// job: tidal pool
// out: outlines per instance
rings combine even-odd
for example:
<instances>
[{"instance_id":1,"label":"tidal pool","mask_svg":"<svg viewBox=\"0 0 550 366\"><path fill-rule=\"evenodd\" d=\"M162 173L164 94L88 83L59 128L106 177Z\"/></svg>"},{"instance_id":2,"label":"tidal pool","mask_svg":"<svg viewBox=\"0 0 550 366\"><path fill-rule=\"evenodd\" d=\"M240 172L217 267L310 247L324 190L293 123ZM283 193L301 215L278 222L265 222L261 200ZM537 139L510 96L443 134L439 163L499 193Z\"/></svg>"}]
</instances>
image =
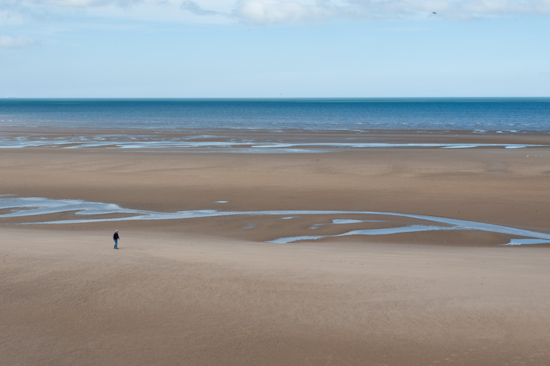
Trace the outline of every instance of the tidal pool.
<instances>
[{"instance_id":1,"label":"tidal pool","mask_svg":"<svg viewBox=\"0 0 550 366\"><path fill-rule=\"evenodd\" d=\"M517 228L471 221L423 215L388 212L366 211L324 211L302 210L244 211L194 210L171 212L163 212L129 209L111 203L91 202L80 200L58 200L40 197L19 197L12 195L0 195L0 224L2 218L32 217L34 221L24 220L15 224L84 224L88 223L145 220L149 221L158 220L182 220L213 217L230 216L243 216L258 217L273 216L273 220L292 220L305 216L365 216L365 219L351 219L335 218L329 223L319 223L311 226L310 230L329 225L353 225L359 228L330 235L306 235L276 238L268 242L275 243L288 243L306 240L318 240L323 238L365 235L385 235L426 231L477 230L519 236L502 245L519 245L550 244L550 234ZM396 218L406 218L420 220L424 224L404 225L397 224L393 227L387 228L360 228L362 224L381 222L394 222ZM49 221L42 216L55 213L73 213L75 218ZM258 227L251 223L245 228L249 230ZM367 217L386 218L381 220ZM217 201L221 203L226 201Z\"/></svg>"}]
</instances>

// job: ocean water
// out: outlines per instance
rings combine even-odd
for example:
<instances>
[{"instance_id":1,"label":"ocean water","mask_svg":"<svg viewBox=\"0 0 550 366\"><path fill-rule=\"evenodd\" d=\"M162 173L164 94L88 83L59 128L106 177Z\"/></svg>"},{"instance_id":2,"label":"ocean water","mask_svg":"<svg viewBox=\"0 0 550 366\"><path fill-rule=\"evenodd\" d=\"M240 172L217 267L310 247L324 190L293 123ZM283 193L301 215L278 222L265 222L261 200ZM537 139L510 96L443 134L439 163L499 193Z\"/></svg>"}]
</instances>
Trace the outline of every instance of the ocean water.
<instances>
[{"instance_id":1,"label":"ocean water","mask_svg":"<svg viewBox=\"0 0 550 366\"><path fill-rule=\"evenodd\" d=\"M34 127L124 129L143 129L156 131L233 129L260 130L363 130L386 129L436 130L505 131L550 131L550 98L381 98L377 99L4 99L0 100L0 127Z\"/></svg>"}]
</instances>

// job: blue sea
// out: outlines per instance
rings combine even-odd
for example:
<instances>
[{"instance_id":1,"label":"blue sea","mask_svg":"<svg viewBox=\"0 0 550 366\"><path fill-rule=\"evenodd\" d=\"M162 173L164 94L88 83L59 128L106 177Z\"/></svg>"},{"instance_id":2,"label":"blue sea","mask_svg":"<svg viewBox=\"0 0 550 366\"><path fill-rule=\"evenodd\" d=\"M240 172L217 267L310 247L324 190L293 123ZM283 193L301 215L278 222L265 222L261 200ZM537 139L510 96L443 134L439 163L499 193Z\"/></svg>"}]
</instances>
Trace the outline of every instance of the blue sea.
<instances>
[{"instance_id":1,"label":"blue sea","mask_svg":"<svg viewBox=\"0 0 550 366\"><path fill-rule=\"evenodd\" d=\"M550 98L375 98L371 99L4 99L0 100L0 127L52 127L59 128L144 129L157 131L231 129L262 130L310 130L315 131L338 130L459 130L482 131L550 131Z\"/></svg>"}]
</instances>

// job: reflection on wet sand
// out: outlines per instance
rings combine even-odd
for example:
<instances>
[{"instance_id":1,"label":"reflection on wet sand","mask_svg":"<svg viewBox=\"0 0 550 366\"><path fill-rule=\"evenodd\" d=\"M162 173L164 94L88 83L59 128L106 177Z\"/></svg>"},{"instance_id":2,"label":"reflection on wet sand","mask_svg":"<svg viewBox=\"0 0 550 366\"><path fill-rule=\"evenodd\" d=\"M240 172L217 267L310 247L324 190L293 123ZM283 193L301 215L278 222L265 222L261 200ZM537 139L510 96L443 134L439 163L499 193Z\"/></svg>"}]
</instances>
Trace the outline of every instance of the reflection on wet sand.
<instances>
[{"instance_id":1,"label":"reflection on wet sand","mask_svg":"<svg viewBox=\"0 0 550 366\"><path fill-rule=\"evenodd\" d=\"M329 225L359 225L367 223L390 223L392 227L361 229L356 229L330 235L303 235L273 239L270 243L288 243L305 240L309 241L322 239L364 235L373 236L419 232L461 230L476 230L518 236L523 238L513 238L507 243L501 243L507 245L550 244L550 234L504 226L463 220L431 216L388 212L364 211L325 211L303 210L245 211L194 210L171 212L161 212L129 209L123 208L115 204L77 200L57 200L39 197L20 197L5 195L0 197L0 218L31 217L39 219L41 215L60 213L74 213L74 216L88 216L89 218L62 219L53 221L43 220L28 222L19 222L26 224L83 224L97 222L145 220L174 220L193 219L226 216L273 216L275 220L292 220L303 216L320 215L336 216L340 215L368 216L366 219L350 219L334 218L331 223L319 223L311 226L309 230ZM396 218L403 218L412 219L419 222L412 224L401 224L394 222ZM250 223L245 229L253 229L258 226Z\"/></svg>"}]
</instances>

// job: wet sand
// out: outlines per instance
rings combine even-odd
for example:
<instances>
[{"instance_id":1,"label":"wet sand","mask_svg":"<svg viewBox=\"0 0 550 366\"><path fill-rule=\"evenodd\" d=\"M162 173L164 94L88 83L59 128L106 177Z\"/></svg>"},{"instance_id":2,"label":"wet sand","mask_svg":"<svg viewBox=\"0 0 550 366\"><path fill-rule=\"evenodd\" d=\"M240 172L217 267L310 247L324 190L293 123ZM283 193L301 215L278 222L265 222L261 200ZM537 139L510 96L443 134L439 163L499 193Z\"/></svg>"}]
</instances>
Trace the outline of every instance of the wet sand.
<instances>
[{"instance_id":1,"label":"wet sand","mask_svg":"<svg viewBox=\"0 0 550 366\"><path fill-rule=\"evenodd\" d=\"M548 246L502 247L511 235L474 231L423 232L380 236L353 236L287 244L269 244L264 241L307 233L318 219L281 220L268 217L219 217L202 219L54 225L18 225L14 218L0 220L0 273L0 353L7 364L27 365L96 364L283 365L515 365L547 365L550 361L548 350L550 288L547 284L550 273ZM488 147L465 149L417 148L371 149L334 149L323 153L250 154L147 152L133 149L35 147L0 150L0 194L113 203L127 208L165 212L192 210L260 211L265 210L316 210L373 211L428 215L494 224L547 233L550 214L550 147L515 149ZM484 141L524 144L528 141L550 145L545 136L483 136ZM326 225L316 231L330 236L353 227L348 225ZM121 250L113 251L111 236L115 229L121 230ZM434 141L434 137L413 135L409 140ZM460 142L479 141L480 136L462 136ZM48 218L66 218L73 214L61 213Z\"/></svg>"}]
</instances>

